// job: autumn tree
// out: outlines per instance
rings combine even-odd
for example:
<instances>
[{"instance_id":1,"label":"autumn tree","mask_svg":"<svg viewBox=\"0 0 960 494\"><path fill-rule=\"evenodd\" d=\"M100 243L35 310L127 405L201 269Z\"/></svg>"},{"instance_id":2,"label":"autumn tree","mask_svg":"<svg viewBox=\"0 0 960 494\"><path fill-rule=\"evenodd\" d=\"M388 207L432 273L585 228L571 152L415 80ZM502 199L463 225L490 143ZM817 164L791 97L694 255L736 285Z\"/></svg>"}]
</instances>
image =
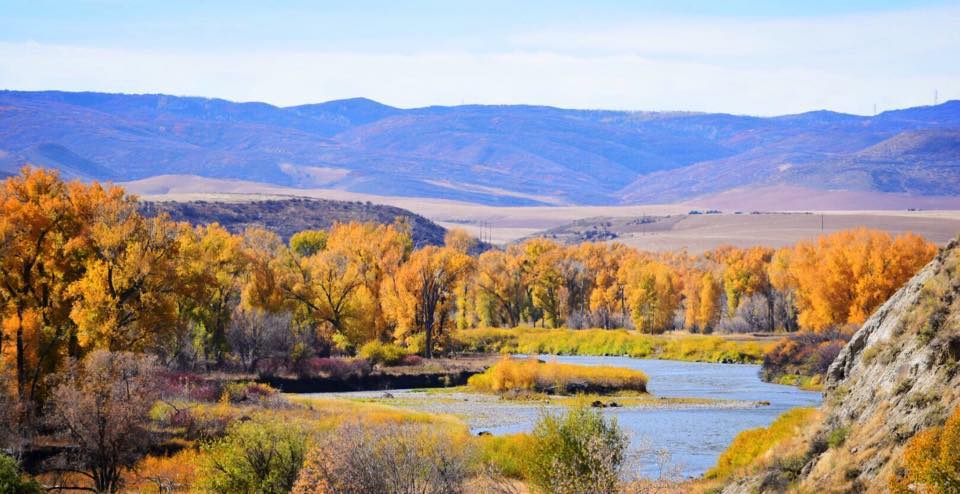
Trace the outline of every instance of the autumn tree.
<instances>
[{"instance_id":1,"label":"autumn tree","mask_svg":"<svg viewBox=\"0 0 960 494\"><path fill-rule=\"evenodd\" d=\"M217 223L196 227L182 226L179 238L180 260L178 274L184 285L184 300L180 310L193 325L195 343L208 360L212 359L221 365L228 350L226 331L232 311L240 301L243 278L247 269L248 258L243 247L243 238L232 234Z\"/></svg>"},{"instance_id":2,"label":"autumn tree","mask_svg":"<svg viewBox=\"0 0 960 494\"><path fill-rule=\"evenodd\" d=\"M396 326L395 336L400 339L413 334L423 334L425 339L424 356L432 359L436 337L451 329L453 324L452 312L456 287L470 272L473 267L473 260L464 253L452 248L428 246L413 253L408 262L403 264L384 286L383 293L384 304L389 316Z\"/></svg>"},{"instance_id":3,"label":"autumn tree","mask_svg":"<svg viewBox=\"0 0 960 494\"><path fill-rule=\"evenodd\" d=\"M673 328L673 319L680 303L681 287L679 278L672 268L659 262L633 258L626 261L620 270L619 276L623 283L633 323L637 330L649 333L660 333Z\"/></svg>"},{"instance_id":4,"label":"autumn tree","mask_svg":"<svg viewBox=\"0 0 960 494\"><path fill-rule=\"evenodd\" d=\"M135 200L116 186L106 190L95 184L75 192L73 200L79 207L86 233L83 238L83 250L82 276L69 286L68 293L73 299L71 317L77 328L77 341L82 348L137 351L156 350L177 330L177 289L181 286L176 271L179 253L175 227L165 217L145 218L139 214Z\"/></svg>"},{"instance_id":5,"label":"autumn tree","mask_svg":"<svg viewBox=\"0 0 960 494\"><path fill-rule=\"evenodd\" d=\"M936 247L915 235L907 233L894 238L887 233L861 228L856 230L844 231L820 237L817 242L800 242L790 256L789 274L796 283L796 301L799 312L798 319L801 327L820 331L837 325L862 323L884 301L935 255Z\"/></svg>"},{"instance_id":6,"label":"autumn tree","mask_svg":"<svg viewBox=\"0 0 960 494\"><path fill-rule=\"evenodd\" d=\"M75 338L74 324L70 318L71 302L68 288L82 273L77 251L83 246L82 227L70 198L80 186L63 183L56 173L38 169L24 168L19 175L6 179L0 192L0 309L2 316L2 336L0 346L4 361L9 362L15 375L14 384L15 393L21 401L33 399L46 374L54 370L66 354L68 343Z\"/></svg>"},{"instance_id":7,"label":"autumn tree","mask_svg":"<svg viewBox=\"0 0 960 494\"><path fill-rule=\"evenodd\" d=\"M721 293L721 289L718 282L712 274L708 272L703 274L700 284L699 295L699 300L697 305L696 324L703 331L714 328L719 321L722 314Z\"/></svg>"},{"instance_id":8,"label":"autumn tree","mask_svg":"<svg viewBox=\"0 0 960 494\"><path fill-rule=\"evenodd\" d=\"M477 261L477 274L475 278L475 282L480 291L490 299L502 317L501 321L512 327L519 326L525 305L529 302L528 281L529 268L521 251L514 245L506 251L498 250L492 250L482 253Z\"/></svg>"},{"instance_id":9,"label":"autumn tree","mask_svg":"<svg viewBox=\"0 0 960 494\"><path fill-rule=\"evenodd\" d=\"M563 325L565 320L564 308L565 294L565 284L562 270L563 266L564 254L562 246L552 241L545 239L535 239L525 243L523 247L525 256L530 267L531 297L531 304L542 312L545 324L555 328Z\"/></svg>"},{"instance_id":10,"label":"autumn tree","mask_svg":"<svg viewBox=\"0 0 960 494\"><path fill-rule=\"evenodd\" d=\"M621 264L630 256L640 256L636 252L630 250L621 244L588 244L581 245L581 257L586 263L588 268L593 274L593 281L589 299L589 307L600 319L602 327L606 329L613 327L617 315L621 325L628 315L628 310L625 289L626 278L619 276Z\"/></svg>"},{"instance_id":11,"label":"autumn tree","mask_svg":"<svg viewBox=\"0 0 960 494\"><path fill-rule=\"evenodd\" d=\"M399 267L409 256L413 248L408 225L400 223L389 225L353 222L333 225L327 240L327 250L343 254L356 271L360 282L356 295L356 302L360 306L358 326L353 337L357 342L373 339L385 339L389 337L386 317L382 309L381 294L381 286Z\"/></svg>"}]
</instances>

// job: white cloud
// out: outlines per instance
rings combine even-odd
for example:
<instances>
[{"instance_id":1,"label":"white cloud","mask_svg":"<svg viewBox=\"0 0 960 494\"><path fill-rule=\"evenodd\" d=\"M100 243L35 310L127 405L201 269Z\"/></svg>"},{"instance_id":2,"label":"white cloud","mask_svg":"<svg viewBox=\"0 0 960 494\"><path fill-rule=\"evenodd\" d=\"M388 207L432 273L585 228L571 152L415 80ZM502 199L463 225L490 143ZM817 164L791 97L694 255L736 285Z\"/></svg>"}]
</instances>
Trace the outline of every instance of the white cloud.
<instances>
[{"instance_id":1,"label":"white cloud","mask_svg":"<svg viewBox=\"0 0 960 494\"><path fill-rule=\"evenodd\" d=\"M434 50L409 53L256 51L252 52L157 51L28 43L0 43L0 87L16 89L51 89L165 93L222 97L237 100L259 100L284 105L362 96L405 107L435 104L482 103L523 103L585 108L722 111L753 114L780 114L824 108L868 114L875 102L883 109L930 103L934 89L940 89L941 99L960 98L960 68L953 59L960 50L960 9L929 10L831 18L769 19L666 19L593 29L555 29L516 35L509 40L511 48L489 53Z\"/></svg>"}]
</instances>

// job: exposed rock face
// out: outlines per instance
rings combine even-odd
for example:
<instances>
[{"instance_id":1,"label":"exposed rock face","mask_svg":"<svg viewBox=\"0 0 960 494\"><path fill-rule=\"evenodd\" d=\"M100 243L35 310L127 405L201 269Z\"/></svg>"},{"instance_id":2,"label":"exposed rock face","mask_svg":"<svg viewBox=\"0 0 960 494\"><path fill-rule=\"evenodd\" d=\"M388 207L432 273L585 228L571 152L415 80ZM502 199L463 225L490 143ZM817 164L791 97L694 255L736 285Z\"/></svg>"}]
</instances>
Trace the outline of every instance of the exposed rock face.
<instances>
[{"instance_id":1,"label":"exposed rock face","mask_svg":"<svg viewBox=\"0 0 960 494\"><path fill-rule=\"evenodd\" d=\"M941 424L960 403L960 247L955 240L871 316L843 350L828 371L821 423L811 425L804 451L774 452L763 473L735 480L723 492L779 492L796 490L802 492L885 492L889 477L896 473L904 444L917 432L927 427Z\"/></svg>"}]
</instances>

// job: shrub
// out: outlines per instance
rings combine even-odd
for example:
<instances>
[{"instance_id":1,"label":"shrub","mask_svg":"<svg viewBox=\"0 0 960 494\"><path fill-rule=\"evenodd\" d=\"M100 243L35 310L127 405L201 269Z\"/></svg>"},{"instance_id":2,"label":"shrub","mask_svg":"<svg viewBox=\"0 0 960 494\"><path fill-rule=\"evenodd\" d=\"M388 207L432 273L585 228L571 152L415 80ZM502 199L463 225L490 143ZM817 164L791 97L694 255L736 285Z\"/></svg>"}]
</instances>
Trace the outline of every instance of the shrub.
<instances>
[{"instance_id":1,"label":"shrub","mask_svg":"<svg viewBox=\"0 0 960 494\"><path fill-rule=\"evenodd\" d=\"M816 413L816 408L796 408L781 415L768 427L751 429L740 432L718 459L717 465L706 473L706 478L719 479L724 479L739 470L753 465L757 459L782 442L798 435Z\"/></svg>"},{"instance_id":2,"label":"shrub","mask_svg":"<svg viewBox=\"0 0 960 494\"><path fill-rule=\"evenodd\" d=\"M802 331L783 338L774 345L765 353L761 372L764 379L770 381L777 381L779 377L786 375L794 375L811 377L816 376L824 376L829 367L852 336L855 328L849 327L820 332Z\"/></svg>"},{"instance_id":3,"label":"shrub","mask_svg":"<svg viewBox=\"0 0 960 494\"><path fill-rule=\"evenodd\" d=\"M827 440L827 445L831 448L835 448L839 447L843 445L846 439L849 430L845 427L839 427L830 431Z\"/></svg>"},{"instance_id":4,"label":"shrub","mask_svg":"<svg viewBox=\"0 0 960 494\"><path fill-rule=\"evenodd\" d=\"M905 448L901 459L902 475L893 475L889 481L890 491L900 493L923 492L960 492L960 408L957 408L942 426L934 427L923 430L910 439Z\"/></svg>"},{"instance_id":5,"label":"shrub","mask_svg":"<svg viewBox=\"0 0 960 494\"><path fill-rule=\"evenodd\" d=\"M484 372L470 377L467 385L477 391L499 393L511 391L527 391L563 394L575 392L608 392L626 390L646 392L647 375L637 370L608 366L585 366L553 362L543 363L534 358L518 359L508 357L503 359Z\"/></svg>"},{"instance_id":6,"label":"shrub","mask_svg":"<svg viewBox=\"0 0 960 494\"><path fill-rule=\"evenodd\" d=\"M34 480L24 478L19 465L15 459L0 453L0 494L39 494L44 491L38 483Z\"/></svg>"},{"instance_id":7,"label":"shrub","mask_svg":"<svg viewBox=\"0 0 960 494\"><path fill-rule=\"evenodd\" d=\"M162 397L169 400L180 400L206 402L215 402L222 396L222 382L205 378L198 374L183 372L161 372L159 376L159 392Z\"/></svg>"},{"instance_id":8,"label":"shrub","mask_svg":"<svg viewBox=\"0 0 960 494\"><path fill-rule=\"evenodd\" d=\"M585 407L576 407L561 415L545 412L537 422L531 435L531 447L525 467L530 482L543 492L560 494L613 493L617 490L628 444L627 438L614 420L606 421L599 412Z\"/></svg>"},{"instance_id":9,"label":"shrub","mask_svg":"<svg viewBox=\"0 0 960 494\"><path fill-rule=\"evenodd\" d=\"M370 362L364 359L330 358L314 357L303 361L300 367L300 372L303 377L322 377L334 379L346 379L354 376L361 377L368 375L371 370Z\"/></svg>"},{"instance_id":10,"label":"shrub","mask_svg":"<svg viewBox=\"0 0 960 494\"><path fill-rule=\"evenodd\" d=\"M185 492L194 483L196 475L195 466L198 461L196 449L188 448L168 456L147 456L137 464L134 475L126 482L132 492L155 492L164 493Z\"/></svg>"},{"instance_id":11,"label":"shrub","mask_svg":"<svg viewBox=\"0 0 960 494\"><path fill-rule=\"evenodd\" d=\"M468 456L462 445L457 443L453 437L425 424L366 424L352 423L340 427L310 453L294 489L295 494L319 494L323 493L354 494L378 493L387 494L454 494L463 492L468 474Z\"/></svg>"},{"instance_id":12,"label":"shrub","mask_svg":"<svg viewBox=\"0 0 960 494\"><path fill-rule=\"evenodd\" d=\"M231 403L250 402L258 403L262 402L277 395L278 391L267 384L252 382L235 382L233 383L227 383L223 388L223 393L220 399Z\"/></svg>"},{"instance_id":13,"label":"shrub","mask_svg":"<svg viewBox=\"0 0 960 494\"><path fill-rule=\"evenodd\" d=\"M271 494L286 493L290 491L303 464L307 447L307 435L302 429L284 422L268 420L258 421L251 420L234 424L229 428L226 437L202 446L203 455L199 465L198 484L201 489L208 492L230 494L256 493Z\"/></svg>"},{"instance_id":14,"label":"shrub","mask_svg":"<svg viewBox=\"0 0 960 494\"><path fill-rule=\"evenodd\" d=\"M374 340L363 345L358 352L359 357L368 361L373 364L379 364L387 366L392 366L400 364L403 358L408 354L404 348L392 343L384 343Z\"/></svg>"},{"instance_id":15,"label":"shrub","mask_svg":"<svg viewBox=\"0 0 960 494\"><path fill-rule=\"evenodd\" d=\"M531 445L531 435L522 433L510 435L495 435L482 436L477 439L478 445L478 463L494 466L501 475L511 478L519 479L524 477L523 467L525 459L529 456Z\"/></svg>"}]
</instances>

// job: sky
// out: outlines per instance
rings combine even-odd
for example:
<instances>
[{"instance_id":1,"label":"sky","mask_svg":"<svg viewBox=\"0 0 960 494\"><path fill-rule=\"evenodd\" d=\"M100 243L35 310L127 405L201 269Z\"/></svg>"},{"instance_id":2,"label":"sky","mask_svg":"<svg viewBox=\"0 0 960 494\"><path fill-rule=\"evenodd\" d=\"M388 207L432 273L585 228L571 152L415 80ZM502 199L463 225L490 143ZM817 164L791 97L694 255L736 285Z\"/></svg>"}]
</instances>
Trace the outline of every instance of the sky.
<instances>
[{"instance_id":1,"label":"sky","mask_svg":"<svg viewBox=\"0 0 960 494\"><path fill-rule=\"evenodd\" d=\"M467 104L534 104L573 108L663 111L701 111L759 115L784 114L823 109L860 114L934 103L960 97L960 1L825 0L646 1L489 0L484 2L357 0L347 2L222 0L164 1L104 0L0 0L0 89L161 93L266 102L284 106L363 96L398 107Z\"/></svg>"}]
</instances>

